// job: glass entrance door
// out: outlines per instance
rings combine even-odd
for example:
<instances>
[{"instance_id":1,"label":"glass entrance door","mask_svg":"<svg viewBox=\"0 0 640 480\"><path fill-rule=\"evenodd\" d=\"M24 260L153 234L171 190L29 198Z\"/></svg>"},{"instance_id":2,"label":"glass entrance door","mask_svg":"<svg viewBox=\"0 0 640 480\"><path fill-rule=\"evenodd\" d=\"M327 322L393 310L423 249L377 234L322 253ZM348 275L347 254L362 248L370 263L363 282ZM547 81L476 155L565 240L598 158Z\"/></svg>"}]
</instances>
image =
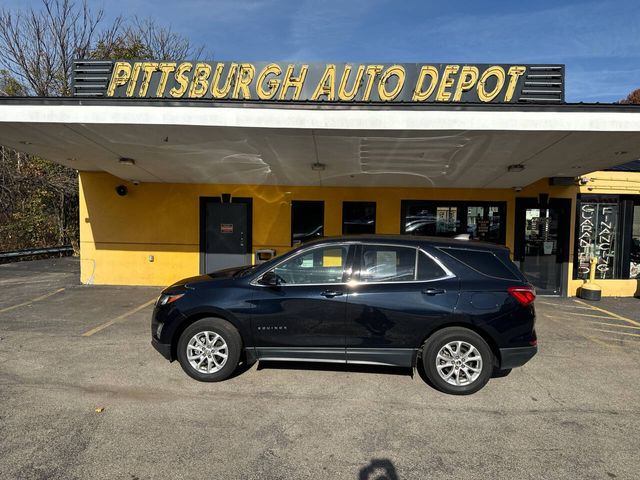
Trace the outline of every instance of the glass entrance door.
<instances>
[{"instance_id":1,"label":"glass entrance door","mask_svg":"<svg viewBox=\"0 0 640 480\"><path fill-rule=\"evenodd\" d=\"M559 229L559 215L557 209L549 208L525 208L524 254L522 258L520 268L530 282L535 286L538 293L550 295L559 295L561 290L562 264L558 262Z\"/></svg>"}]
</instances>

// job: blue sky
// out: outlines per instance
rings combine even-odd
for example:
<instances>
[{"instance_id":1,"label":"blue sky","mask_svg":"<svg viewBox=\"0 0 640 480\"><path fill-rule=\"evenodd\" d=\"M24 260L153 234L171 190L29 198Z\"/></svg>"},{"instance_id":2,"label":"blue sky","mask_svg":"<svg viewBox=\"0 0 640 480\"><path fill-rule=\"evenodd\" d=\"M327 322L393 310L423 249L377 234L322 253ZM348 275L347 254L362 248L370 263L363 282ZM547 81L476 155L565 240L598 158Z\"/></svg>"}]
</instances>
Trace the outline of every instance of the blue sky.
<instances>
[{"instance_id":1,"label":"blue sky","mask_svg":"<svg viewBox=\"0 0 640 480\"><path fill-rule=\"evenodd\" d=\"M623 98L631 91L640 87L640 0L599 1L559 0L516 1L490 0L476 1L322 0L129 0L118 2L89 0L94 9L103 7L110 18L120 13L127 15L153 16L194 41L205 45L210 60L266 60L394 62L561 63L566 64L566 100L573 102L611 102ZM31 4L38 5L41 0L0 0L0 5L12 9Z\"/></svg>"}]
</instances>

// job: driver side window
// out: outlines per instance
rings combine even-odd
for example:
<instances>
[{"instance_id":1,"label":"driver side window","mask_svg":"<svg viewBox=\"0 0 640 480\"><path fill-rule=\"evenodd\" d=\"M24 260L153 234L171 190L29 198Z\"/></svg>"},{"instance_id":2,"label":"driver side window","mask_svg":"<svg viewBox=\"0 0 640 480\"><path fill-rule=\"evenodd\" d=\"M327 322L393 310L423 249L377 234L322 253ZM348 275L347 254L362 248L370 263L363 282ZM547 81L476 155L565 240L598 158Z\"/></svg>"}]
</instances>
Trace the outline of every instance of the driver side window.
<instances>
[{"instance_id":1,"label":"driver side window","mask_svg":"<svg viewBox=\"0 0 640 480\"><path fill-rule=\"evenodd\" d=\"M305 253L300 254L286 261L275 268L274 272L279 278L279 280L283 285L292 284L302 285L307 284L319 284L342 283L348 250L348 246L344 245L332 245L313 249Z\"/></svg>"}]
</instances>

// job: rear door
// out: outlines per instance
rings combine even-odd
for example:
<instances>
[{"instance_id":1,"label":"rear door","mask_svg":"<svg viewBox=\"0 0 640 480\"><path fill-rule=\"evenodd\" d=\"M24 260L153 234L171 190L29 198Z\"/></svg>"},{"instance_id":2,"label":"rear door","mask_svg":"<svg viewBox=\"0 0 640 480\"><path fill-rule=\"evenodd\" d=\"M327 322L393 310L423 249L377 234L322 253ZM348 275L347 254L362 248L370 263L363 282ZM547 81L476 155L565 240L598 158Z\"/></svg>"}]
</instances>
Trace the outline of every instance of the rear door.
<instances>
[{"instance_id":1,"label":"rear door","mask_svg":"<svg viewBox=\"0 0 640 480\"><path fill-rule=\"evenodd\" d=\"M414 247L376 244L363 244L357 249L355 266L357 282L350 284L346 315L346 350L348 363L361 363L410 366L416 351L428 331L438 324L450 320L459 295L459 281L447 268L432 256Z\"/></svg>"}]
</instances>

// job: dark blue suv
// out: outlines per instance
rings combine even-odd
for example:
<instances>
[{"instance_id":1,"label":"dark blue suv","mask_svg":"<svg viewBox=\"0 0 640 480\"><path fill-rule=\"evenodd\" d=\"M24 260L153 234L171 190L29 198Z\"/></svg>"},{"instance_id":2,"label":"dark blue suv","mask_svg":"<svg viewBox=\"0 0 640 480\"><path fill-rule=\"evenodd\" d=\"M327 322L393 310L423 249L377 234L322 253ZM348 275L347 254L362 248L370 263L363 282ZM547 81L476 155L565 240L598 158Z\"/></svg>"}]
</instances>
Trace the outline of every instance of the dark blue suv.
<instances>
[{"instance_id":1,"label":"dark blue suv","mask_svg":"<svg viewBox=\"0 0 640 480\"><path fill-rule=\"evenodd\" d=\"M251 363L257 360L299 361L415 367L421 362L428 380L439 390L453 394L470 394L483 387L496 369L507 370L524 364L536 354L537 342L535 330L534 290L510 259L508 248L496 245L469 241L405 236L354 236L317 240L261 265L233 268L183 280L165 289L156 304L152 322L152 344L167 360L177 359L187 374L200 381L220 381L230 376L241 361Z\"/></svg>"}]
</instances>

